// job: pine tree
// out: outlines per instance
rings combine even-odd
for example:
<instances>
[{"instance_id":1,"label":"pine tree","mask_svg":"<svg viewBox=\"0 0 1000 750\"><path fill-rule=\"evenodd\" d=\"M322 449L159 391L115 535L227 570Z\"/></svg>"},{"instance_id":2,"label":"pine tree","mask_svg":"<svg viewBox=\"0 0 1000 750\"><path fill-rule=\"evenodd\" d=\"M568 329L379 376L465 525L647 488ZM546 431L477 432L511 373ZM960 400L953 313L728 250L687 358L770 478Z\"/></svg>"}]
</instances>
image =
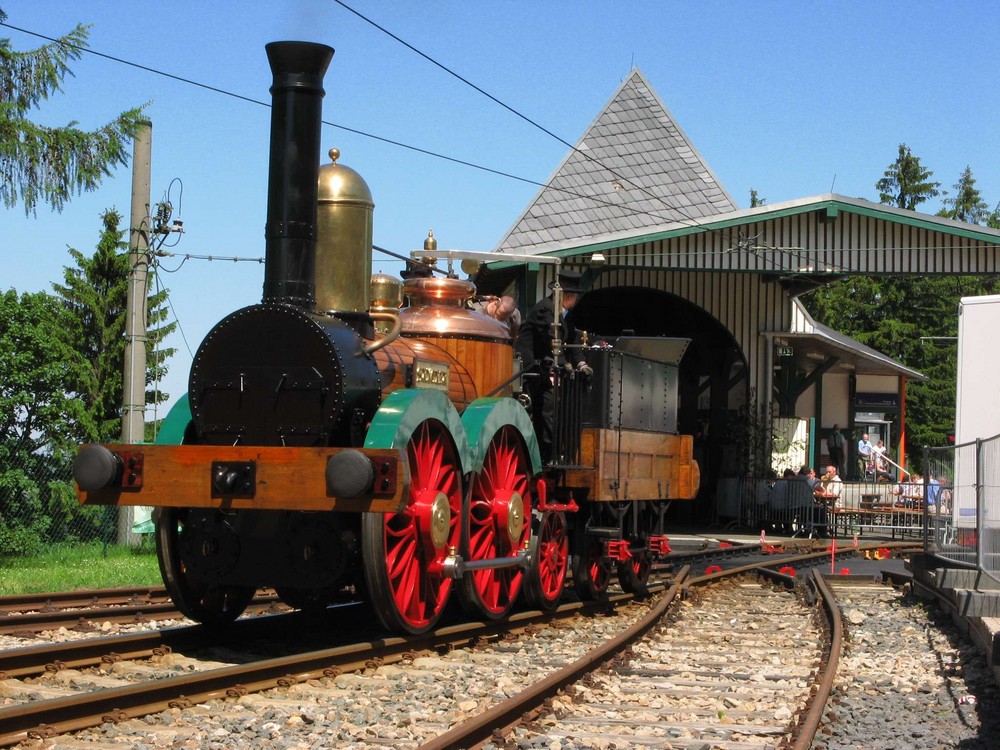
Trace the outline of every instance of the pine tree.
<instances>
[{"instance_id":1,"label":"pine tree","mask_svg":"<svg viewBox=\"0 0 1000 750\"><path fill-rule=\"evenodd\" d=\"M986 226L993 229L1000 229L1000 203L998 203L986 219Z\"/></svg>"},{"instance_id":2,"label":"pine tree","mask_svg":"<svg viewBox=\"0 0 1000 750\"><path fill-rule=\"evenodd\" d=\"M27 114L61 88L61 82L70 71L69 62L80 59L88 38L88 26L78 25L58 41L28 52L18 52L11 49L10 39L0 39L0 184L0 196L8 209L22 202L27 215L35 215L39 202L60 211L73 194L96 189L113 168L127 163L128 146L142 120L142 106L122 113L114 120L93 131L82 131L74 120L63 127L45 127L28 120ZM7 17L0 9L0 22Z\"/></svg>"},{"instance_id":3,"label":"pine tree","mask_svg":"<svg viewBox=\"0 0 1000 750\"><path fill-rule=\"evenodd\" d=\"M897 160L887 167L883 177L875 184L881 203L909 210L915 210L919 204L939 194L938 188L941 183L929 181L933 173L921 165L919 157L914 157L906 144L900 144Z\"/></svg>"},{"instance_id":4,"label":"pine tree","mask_svg":"<svg viewBox=\"0 0 1000 750\"><path fill-rule=\"evenodd\" d=\"M955 194L954 198L947 198L943 199L944 207L937 215L956 220L976 224L987 222L991 216L988 205L975 185L976 181L971 172L971 167L967 166L954 186Z\"/></svg>"},{"instance_id":5,"label":"pine tree","mask_svg":"<svg viewBox=\"0 0 1000 750\"><path fill-rule=\"evenodd\" d=\"M126 307L129 266L128 247L121 228L122 216L112 208L101 215L102 229L95 253L89 257L74 249L69 250L76 266L64 268L64 284L53 284L53 290L63 305L63 334L73 353L71 368L75 390L84 404L86 416L82 423L82 439L100 441L116 440L120 433L125 349ZM167 310L164 305L168 291L162 290L148 295L147 352L147 387L159 379L167 372L167 360L175 350L159 348L159 343L175 328L176 323L165 324ZM169 394L147 391L146 403L163 403ZM149 274L150 285L155 281L154 273Z\"/></svg>"}]
</instances>

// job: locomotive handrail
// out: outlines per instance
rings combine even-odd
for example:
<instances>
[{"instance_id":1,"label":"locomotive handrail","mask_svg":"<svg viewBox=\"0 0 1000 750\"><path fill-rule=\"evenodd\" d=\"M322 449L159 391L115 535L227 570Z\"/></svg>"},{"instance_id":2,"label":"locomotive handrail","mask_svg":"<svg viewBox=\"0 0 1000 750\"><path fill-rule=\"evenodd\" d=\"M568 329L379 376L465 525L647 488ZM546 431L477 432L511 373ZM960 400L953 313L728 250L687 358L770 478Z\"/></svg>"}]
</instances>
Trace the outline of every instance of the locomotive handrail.
<instances>
[{"instance_id":1,"label":"locomotive handrail","mask_svg":"<svg viewBox=\"0 0 1000 750\"><path fill-rule=\"evenodd\" d=\"M510 385L530 371L519 371L499 384L485 395L485 397L490 397L495 396L508 386Z\"/></svg>"},{"instance_id":2,"label":"locomotive handrail","mask_svg":"<svg viewBox=\"0 0 1000 750\"><path fill-rule=\"evenodd\" d=\"M369 317L374 321L385 321L394 323L392 329L384 336L380 339L374 341L362 349L362 354L369 355L382 348L398 338L402 329L402 321L401 317L398 313L390 312L370 312Z\"/></svg>"}]
</instances>

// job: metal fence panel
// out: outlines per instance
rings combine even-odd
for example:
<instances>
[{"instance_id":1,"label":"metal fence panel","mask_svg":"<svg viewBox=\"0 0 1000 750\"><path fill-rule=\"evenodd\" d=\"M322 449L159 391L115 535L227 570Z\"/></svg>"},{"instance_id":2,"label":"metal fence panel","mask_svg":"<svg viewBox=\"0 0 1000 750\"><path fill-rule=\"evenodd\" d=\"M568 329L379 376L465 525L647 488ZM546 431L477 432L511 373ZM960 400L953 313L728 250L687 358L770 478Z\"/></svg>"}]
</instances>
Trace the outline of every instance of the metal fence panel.
<instances>
[{"instance_id":1,"label":"metal fence panel","mask_svg":"<svg viewBox=\"0 0 1000 750\"><path fill-rule=\"evenodd\" d=\"M34 454L0 456L0 557L29 556L37 554L52 544L65 543L101 542L106 545L115 541L118 534L119 507L81 506L77 501L71 474L72 457Z\"/></svg>"}]
</instances>

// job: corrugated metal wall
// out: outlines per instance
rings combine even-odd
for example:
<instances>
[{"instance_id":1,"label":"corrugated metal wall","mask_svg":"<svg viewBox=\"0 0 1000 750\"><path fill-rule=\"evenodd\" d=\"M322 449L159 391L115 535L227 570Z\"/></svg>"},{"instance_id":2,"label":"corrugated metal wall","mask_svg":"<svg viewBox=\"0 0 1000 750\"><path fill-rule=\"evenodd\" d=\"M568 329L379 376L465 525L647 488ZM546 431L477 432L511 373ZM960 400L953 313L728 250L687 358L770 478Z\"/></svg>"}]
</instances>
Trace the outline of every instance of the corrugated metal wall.
<instances>
[{"instance_id":1,"label":"corrugated metal wall","mask_svg":"<svg viewBox=\"0 0 1000 750\"><path fill-rule=\"evenodd\" d=\"M831 274L975 274L1000 272L999 246L956 234L847 211L844 204L837 204L833 219L825 208L716 230L694 229L657 240L603 250L608 264L596 277L595 288L618 286L644 286L676 294L707 311L732 333L748 362L751 384L763 398L768 382L765 331L788 331L792 312L789 297L778 282L778 276L793 274L821 279ZM551 266L542 266L538 278L537 297L547 294L547 283L555 277ZM590 250L585 250L579 259L586 263ZM564 262L572 267L576 258L566 257Z\"/></svg>"},{"instance_id":2,"label":"corrugated metal wall","mask_svg":"<svg viewBox=\"0 0 1000 750\"><path fill-rule=\"evenodd\" d=\"M767 342L762 332L788 330L790 323L791 306L785 292L775 279L761 274L739 273L676 271L658 268L638 268L617 267L604 270L597 278L593 288L600 289L624 286L653 288L679 296L706 311L730 332L746 359L750 375L750 387L756 387L759 399L765 394L767 381ZM540 283L540 290L547 289L547 283L553 279L552 269L548 269Z\"/></svg>"}]
</instances>

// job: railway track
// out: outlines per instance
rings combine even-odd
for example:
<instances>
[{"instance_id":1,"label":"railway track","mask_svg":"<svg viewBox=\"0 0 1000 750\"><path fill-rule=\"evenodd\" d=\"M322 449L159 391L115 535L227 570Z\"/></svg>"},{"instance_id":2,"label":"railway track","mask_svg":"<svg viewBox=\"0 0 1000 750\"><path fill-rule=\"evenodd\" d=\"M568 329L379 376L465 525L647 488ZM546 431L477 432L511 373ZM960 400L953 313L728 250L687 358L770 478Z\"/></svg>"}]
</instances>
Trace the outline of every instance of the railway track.
<instances>
[{"instance_id":1,"label":"railway track","mask_svg":"<svg viewBox=\"0 0 1000 750\"><path fill-rule=\"evenodd\" d=\"M63 628L82 633L92 633L98 631L103 623L145 626L157 622L183 620L184 616L176 609L163 587L132 587L127 588L81 590L66 592L42 593L0 597L0 635L30 637L41 632ZM669 568L689 563L732 561L759 552L759 545L727 544L723 547L673 554ZM261 590L248 608L248 613L254 615L287 611L288 609L271 590Z\"/></svg>"},{"instance_id":2,"label":"railway track","mask_svg":"<svg viewBox=\"0 0 1000 750\"><path fill-rule=\"evenodd\" d=\"M0 598L0 635L30 637L41 632L63 628L86 633L98 630L101 623L145 625L155 622L181 620L185 619L167 596L164 589L117 589L32 595ZM289 610L272 591L261 591L246 610L251 614L280 612Z\"/></svg>"},{"instance_id":3,"label":"railway track","mask_svg":"<svg viewBox=\"0 0 1000 750\"><path fill-rule=\"evenodd\" d=\"M388 638L281 656L253 657L245 644L263 640L286 640L288 632L303 633L303 621L294 615L254 618L236 624L248 627L246 637L228 636L227 648L233 658L251 661L246 664L221 664L217 660L201 661L177 653L198 647L200 627L107 639L92 639L101 643L56 644L54 651L41 647L0 652L1 687L5 702L19 703L0 709L0 744L9 745L110 722L124 727L136 717L166 711L177 711L209 701L248 703L288 700L280 697L252 699L252 693L277 688L279 693L339 691L355 675L371 671L391 673L393 665L404 665L403 670L425 669L427 660L450 650L490 646L504 652L509 638L520 648L543 628L558 633L559 622L588 617L588 624L567 639L580 641L581 658L594 663L604 658L597 655L598 644L586 645L583 635L594 631L593 618L603 618L611 606L646 609L645 605L628 604L630 597L618 596L608 604L563 606L554 621L551 616L529 611L498 625L466 624L443 628L421 638ZM825 559L823 553L811 556L768 558L770 568ZM671 593L661 599L677 599L679 574L670 577ZM525 684L537 684L547 676L533 673L522 678ZM772 571L770 577L785 586L793 580ZM616 634L595 633L599 641L613 641ZM724 571L703 577L707 580L723 578L730 574ZM487 708L491 701L476 701L475 709ZM442 732L455 722L454 716L438 728ZM608 625L612 631L625 630L624 624ZM740 567L745 570L760 564L756 561ZM357 622L363 618L353 615L345 618ZM519 682L508 692L519 693ZM509 669L509 656L500 660Z\"/></svg>"},{"instance_id":4,"label":"railway track","mask_svg":"<svg viewBox=\"0 0 1000 750\"><path fill-rule=\"evenodd\" d=\"M816 702L821 710L826 694L819 685L830 680L831 651L838 645L825 635L834 631L780 575L762 579L716 575L697 578L671 590L648 615L596 653L591 654L484 715L457 726L444 735L421 745L421 750L440 750L479 745L509 747L541 747L555 741L563 746L718 748L731 750L792 745L796 737L814 736L819 714L811 710ZM707 582L715 579L696 594L677 604L680 589Z\"/></svg>"}]
</instances>

